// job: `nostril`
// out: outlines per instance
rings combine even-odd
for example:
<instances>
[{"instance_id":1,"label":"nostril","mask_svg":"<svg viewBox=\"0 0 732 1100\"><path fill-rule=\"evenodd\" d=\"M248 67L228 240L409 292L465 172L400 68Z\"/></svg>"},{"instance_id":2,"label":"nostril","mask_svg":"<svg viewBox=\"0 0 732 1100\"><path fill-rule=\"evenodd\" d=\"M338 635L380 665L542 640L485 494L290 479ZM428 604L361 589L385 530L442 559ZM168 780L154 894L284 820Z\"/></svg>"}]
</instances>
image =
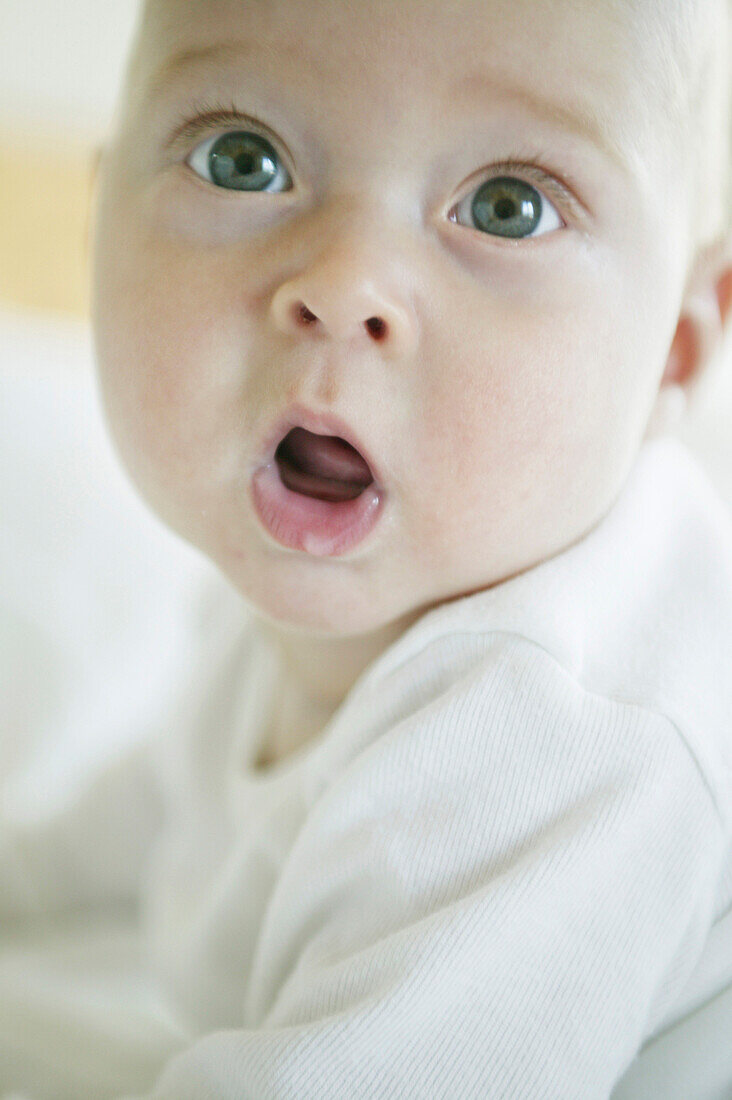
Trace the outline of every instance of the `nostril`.
<instances>
[{"instance_id":1,"label":"nostril","mask_svg":"<svg viewBox=\"0 0 732 1100\"><path fill-rule=\"evenodd\" d=\"M386 324L381 317L372 316L365 323L368 330L377 340L382 340L386 332ZM312 313L304 303L301 303L298 308L298 320L307 324L311 324L317 320L316 315Z\"/></svg>"}]
</instances>

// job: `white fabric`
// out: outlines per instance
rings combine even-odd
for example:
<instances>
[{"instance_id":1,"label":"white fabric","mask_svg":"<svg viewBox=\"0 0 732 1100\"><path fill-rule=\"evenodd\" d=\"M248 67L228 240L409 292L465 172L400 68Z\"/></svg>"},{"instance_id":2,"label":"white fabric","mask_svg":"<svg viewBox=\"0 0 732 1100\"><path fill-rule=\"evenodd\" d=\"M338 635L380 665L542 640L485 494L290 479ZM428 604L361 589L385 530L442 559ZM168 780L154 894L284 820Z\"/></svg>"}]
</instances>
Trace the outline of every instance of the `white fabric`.
<instances>
[{"instance_id":1,"label":"white fabric","mask_svg":"<svg viewBox=\"0 0 732 1100\"><path fill-rule=\"evenodd\" d=\"M34 512L48 478L17 433L8 448L26 476L23 500L1 485L3 514L12 518L0 542L0 765L0 1095L6 1100L247 1100L530 1097L534 1100L722 1100L732 1094L732 529L729 513L686 446L669 438L645 445L617 503L594 531L565 552L508 582L430 611L370 666L319 736L271 768L254 766L274 700L283 687L278 662L241 597L139 512L130 491L121 521L138 523L139 577L114 548L119 514L85 543L82 528L104 502L95 495L74 513L75 485L91 472L65 469L61 439L52 495ZM104 599L117 592L116 617L96 622L91 542L103 555ZM124 629L127 600L150 609L140 631L139 669ZM76 637L96 637L104 664L96 665Z\"/></svg>"}]
</instances>

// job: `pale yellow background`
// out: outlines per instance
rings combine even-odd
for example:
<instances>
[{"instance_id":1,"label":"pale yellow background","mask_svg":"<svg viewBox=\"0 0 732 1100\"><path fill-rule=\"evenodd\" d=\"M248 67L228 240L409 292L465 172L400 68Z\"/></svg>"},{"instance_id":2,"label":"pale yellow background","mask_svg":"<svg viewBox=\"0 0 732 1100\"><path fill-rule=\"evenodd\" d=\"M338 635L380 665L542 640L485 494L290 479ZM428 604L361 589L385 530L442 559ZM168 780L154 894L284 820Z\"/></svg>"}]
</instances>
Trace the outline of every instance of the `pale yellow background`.
<instances>
[{"instance_id":1,"label":"pale yellow background","mask_svg":"<svg viewBox=\"0 0 732 1100\"><path fill-rule=\"evenodd\" d=\"M109 132L140 0L0 0L0 310L63 319L88 319L89 291L87 232L91 177L95 151Z\"/></svg>"},{"instance_id":2,"label":"pale yellow background","mask_svg":"<svg viewBox=\"0 0 732 1100\"><path fill-rule=\"evenodd\" d=\"M0 303L25 309L87 318L89 306L88 244L87 239L92 170L94 155L90 144L54 131L44 133L41 128L16 126L0 121Z\"/></svg>"}]
</instances>

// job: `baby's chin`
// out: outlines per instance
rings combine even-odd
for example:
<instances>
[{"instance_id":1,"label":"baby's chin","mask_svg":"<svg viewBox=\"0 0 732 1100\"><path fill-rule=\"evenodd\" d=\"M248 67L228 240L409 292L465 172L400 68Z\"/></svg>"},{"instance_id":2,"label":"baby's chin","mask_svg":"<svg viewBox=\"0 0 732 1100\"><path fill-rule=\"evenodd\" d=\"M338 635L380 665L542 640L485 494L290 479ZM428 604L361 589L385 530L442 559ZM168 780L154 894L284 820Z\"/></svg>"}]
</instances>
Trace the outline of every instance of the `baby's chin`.
<instances>
[{"instance_id":1,"label":"baby's chin","mask_svg":"<svg viewBox=\"0 0 732 1100\"><path fill-rule=\"evenodd\" d=\"M426 601L416 592L410 600L403 586L395 580L390 584L382 571L374 570L369 575L354 573L330 561L321 562L317 569L313 562L292 560L284 569L281 562L264 564L255 556L233 560L220 557L213 562L256 616L280 631L320 640L357 639L383 631L393 633L399 620L405 625L419 617Z\"/></svg>"}]
</instances>

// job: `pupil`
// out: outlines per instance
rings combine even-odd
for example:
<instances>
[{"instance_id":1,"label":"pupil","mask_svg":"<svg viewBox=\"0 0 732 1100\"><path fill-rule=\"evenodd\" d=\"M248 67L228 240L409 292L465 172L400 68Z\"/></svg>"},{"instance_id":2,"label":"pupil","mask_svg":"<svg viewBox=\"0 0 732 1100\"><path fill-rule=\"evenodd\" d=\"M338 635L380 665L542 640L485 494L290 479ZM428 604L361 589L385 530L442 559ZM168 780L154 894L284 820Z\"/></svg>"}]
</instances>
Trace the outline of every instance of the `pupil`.
<instances>
[{"instance_id":1,"label":"pupil","mask_svg":"<svg viewBox=\"0 0 732 1100\"><path fill-rule=\"evenodd\" d=\"M244 153L234 158L234 163L237 171L241 174L250 174L254 169L254 157L250 154Z\"/></svg>"},{"instance_id":2,"label":"pupil","mask_svg":"<svg viewBox=\"0 0 732 1100\"><path fill-rule=\"evenodd\" d=\"M515 207L513 201L507 198L503 198L496 201L495 208L496 216L502 220L508 219L513 216Z\"/></svg>"}]
</instances>

